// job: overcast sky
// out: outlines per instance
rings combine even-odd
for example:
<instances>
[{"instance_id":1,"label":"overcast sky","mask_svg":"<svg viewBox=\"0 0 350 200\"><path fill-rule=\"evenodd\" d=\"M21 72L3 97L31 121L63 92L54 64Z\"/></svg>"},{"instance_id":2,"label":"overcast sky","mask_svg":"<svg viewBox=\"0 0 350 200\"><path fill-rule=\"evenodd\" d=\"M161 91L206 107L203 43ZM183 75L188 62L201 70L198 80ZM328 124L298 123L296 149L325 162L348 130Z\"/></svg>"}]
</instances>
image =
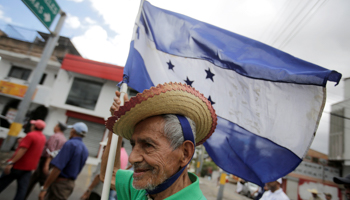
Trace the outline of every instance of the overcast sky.
<instances>
[{"instance_id":1,"label":"overcast sky","mask_svg":"<svg viewBox=\"0 0 350 200\"><path fill-rule=\"evenodd\" d=\"M149 0L153 5L189 16L194 18L262 42L284 51L305 60L329 69L335 70L343 74L343 79L350 76L349 66L350 62L350 0L344 0L223 0ZM127 58L132 31L140 1L133 0L56 0L62 10L69 15L60 34L70 38L82 56L86 58L124 66ZM0 0L0 25L2 29L7 23L45 32L48 31L20 0ZM327 89L328 94L327 103L320 124L319 128L311 148L324 153L328 153L329 115L330 105L343 100L343 80L336 88L332 82L328 82ZM53 30L55 25L50 28Z\"/></svg>"}]
</instances>

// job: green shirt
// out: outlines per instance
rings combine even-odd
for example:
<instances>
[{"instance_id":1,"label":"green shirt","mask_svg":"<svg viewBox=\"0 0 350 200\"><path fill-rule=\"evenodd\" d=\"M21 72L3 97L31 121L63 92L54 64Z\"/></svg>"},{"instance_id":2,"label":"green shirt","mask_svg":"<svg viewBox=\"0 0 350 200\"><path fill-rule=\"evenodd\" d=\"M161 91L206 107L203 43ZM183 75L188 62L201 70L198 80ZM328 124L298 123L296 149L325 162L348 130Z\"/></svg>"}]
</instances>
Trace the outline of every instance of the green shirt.
<instances>
[{"instance_id":1,"label":"green shirt","mask_svg":"<svg viewBox=\"0 0 350 200\"><path fill-rule=\"evenodd\" d=\"M133 178L132 175L133 175L133 171L127 170L118 170L116 174L116 188L118 200L147 200L146 190L138 190L132 187ZM180 199L183 200L206 200L199 186L199 180L197 176L192 173L188 173L189 177L192 183L192 184L184 188L175 194L165 199L170 200Z\"/></svg>"}]
</instances>

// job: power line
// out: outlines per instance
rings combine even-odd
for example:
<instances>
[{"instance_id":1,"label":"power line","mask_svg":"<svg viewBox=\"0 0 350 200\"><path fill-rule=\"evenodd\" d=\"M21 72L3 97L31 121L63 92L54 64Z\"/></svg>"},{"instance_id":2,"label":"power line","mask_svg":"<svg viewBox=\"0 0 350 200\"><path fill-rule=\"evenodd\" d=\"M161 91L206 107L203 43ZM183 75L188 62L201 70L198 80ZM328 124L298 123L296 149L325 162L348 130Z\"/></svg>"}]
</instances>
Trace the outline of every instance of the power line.
<instances>
[{"instance_id":1,"label":"power line","mask_svg":"<svg viewBox=\"0 0 350 200\"><path fill-rule=\"evenodd\" d=\"M327 0L325 0L316 8L315 8L320 1L317 1L317 3L313 5L313 6L310 10L302 19L299 23L299 24L302 24L293 29L283 42L281 43L280 47L281 49L285 47L300 31L314 15L314 13L318 11L320 7L322 7Z\"/></svg>"},{"instance_id":2,"label":"power line","mask_svg":"<svg viewBox=\"0 0 350 200\"><path fill-rule=\"evenodd\" d=\"M295 21L300 14L305 10L308 5L309 5L310 1L306 1L308 2L303 6L303 8L299 10L299 11L289 23L285 26L284 27L282 31L278 36L272 43L273 46L279 39L286 30L290 27L293 22L295 22ZM294 14L294 10L295 11L297 7L293 10L292 14L293 12Z\"/></svg>"}]
</instances>

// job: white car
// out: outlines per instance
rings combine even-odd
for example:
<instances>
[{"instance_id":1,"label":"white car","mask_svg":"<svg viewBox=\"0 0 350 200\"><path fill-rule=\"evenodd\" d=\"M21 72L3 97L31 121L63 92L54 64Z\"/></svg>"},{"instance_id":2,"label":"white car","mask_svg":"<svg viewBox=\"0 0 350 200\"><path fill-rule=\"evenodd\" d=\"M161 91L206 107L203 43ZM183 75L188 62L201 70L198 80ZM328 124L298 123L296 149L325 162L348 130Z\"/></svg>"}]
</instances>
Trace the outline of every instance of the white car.
<instances>
[{"instance_id":1,"label":"white car","mask_svg":"<svg viewBox=\"0 0 350 200\"><path fill-rule=\"evenodd\" d=\"M250 182L246 182L243 187L242 191L239 193L241 194L248 197L249 198L253 198L257 196L258 192L259 186L255 184ZM254 194L254 195L251 194L255 193Z\"/></svg>"}]
</instances>

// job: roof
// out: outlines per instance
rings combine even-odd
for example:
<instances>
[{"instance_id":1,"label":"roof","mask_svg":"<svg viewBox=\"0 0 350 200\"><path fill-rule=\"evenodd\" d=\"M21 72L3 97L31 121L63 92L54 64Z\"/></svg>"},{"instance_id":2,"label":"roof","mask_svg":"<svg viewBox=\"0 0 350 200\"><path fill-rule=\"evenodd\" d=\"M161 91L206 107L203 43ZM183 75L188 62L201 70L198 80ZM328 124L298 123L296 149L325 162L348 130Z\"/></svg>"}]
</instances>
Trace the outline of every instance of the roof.
<instances>
[{"instance_id":1,"label":"roof","mask_svg":"<svg viewBox=\"0 0 350 200\"><path fill-rule=\"evenodd\" d=\"M77 73L86 75L100 78L114 81L118 82L122 81L123 77L123 73L124 67L119 66L100 62L95 61L83 58L82 57L69 54L66 54L61 67L63 69Z\"/></svg>"},{"instance_id":2,"label":"roof","mask_svg":"<svg viewBox=\"0 0 350 200\"><path fill-rule=\"evenodd\" d=\"M65 49L69 49L71 51L68 53L72 54L81 56L79 55L81 55L75 47L73 43L71 42L70 38L64 37L65 36L60 36L57 42L58 43L58 47L61 47ZM46 41L44 42L48 41L50 35L46 33L38 31L38 34Z\"/></svg>"}]
</instances>

